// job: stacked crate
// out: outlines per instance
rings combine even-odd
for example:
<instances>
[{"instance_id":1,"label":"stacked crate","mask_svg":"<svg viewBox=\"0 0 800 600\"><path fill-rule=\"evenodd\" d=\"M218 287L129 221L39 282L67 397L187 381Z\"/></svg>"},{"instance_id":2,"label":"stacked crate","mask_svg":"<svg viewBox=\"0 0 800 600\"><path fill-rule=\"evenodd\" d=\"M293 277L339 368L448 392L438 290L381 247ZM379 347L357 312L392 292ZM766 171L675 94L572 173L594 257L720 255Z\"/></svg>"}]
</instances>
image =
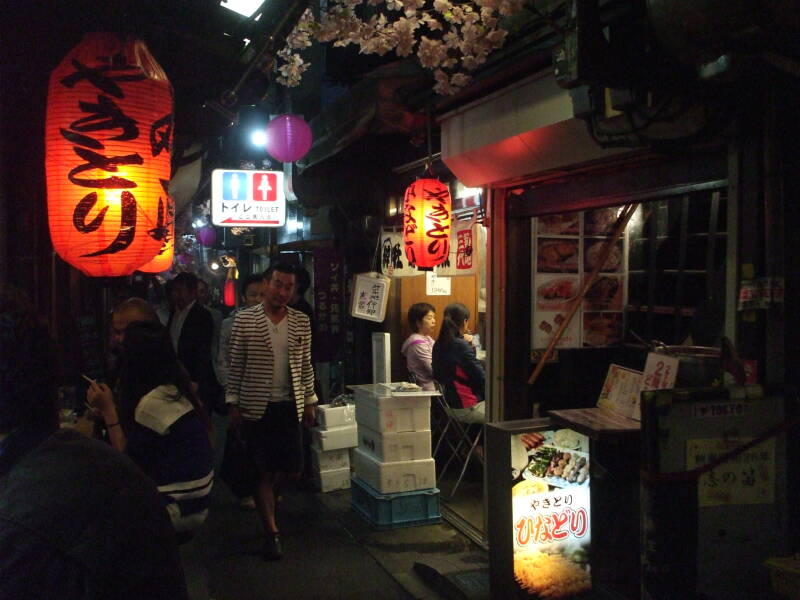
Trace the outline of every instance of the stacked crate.
<instances>
[{"instance_id":1,"label":"stacked crate","mask_svg":"<svg viewBox=\"0 0 800 600\"><path fill-rule=\"evenodd\" d=\"M355 413L358 432L358 447L353 451L354 475L351 491L352 507L374 526L384 528L432 523L440 520L439 507L439 490L435 488L435 462L431 455L430 404L430 391L397 391L398 384L354 385Z\"/></svg>"},{"instance_id":2,"label":"stacked crate","mask_svg":"<svg viewBox=\"0 0 800 600\"><path fill-rule=\"evenodd\" d=\"M318 427L312 428L312 435L311 454L314 478L318 488L323 492L350 488L351 473L350 464L350 452L357 444L357 429L355 421L355 412L352 403L338 406L319 405L317 412Z\"/></svg>"}]
</instances>

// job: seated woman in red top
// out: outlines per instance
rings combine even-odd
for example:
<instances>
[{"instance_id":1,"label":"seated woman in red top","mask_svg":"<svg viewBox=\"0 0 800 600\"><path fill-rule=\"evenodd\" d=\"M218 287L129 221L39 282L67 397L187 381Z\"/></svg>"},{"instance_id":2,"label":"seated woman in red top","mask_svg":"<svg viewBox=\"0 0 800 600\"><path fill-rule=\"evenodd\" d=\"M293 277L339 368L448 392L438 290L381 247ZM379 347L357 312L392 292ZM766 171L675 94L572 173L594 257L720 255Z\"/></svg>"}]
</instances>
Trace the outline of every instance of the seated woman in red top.
<instances>
[{"instance_id":1,"label":"seated woman in red top","mask_svg":"<svg viewBox=\"0 0 800 600\"><path fill-rule=\"evenodd\" d=\"M462 422L483 423L485 419L485 409L484 398L485 376L483 368L477 359L475 349L465 338L470 313L466 306L460 303L452 303L445 308L442 328L433 349L432 365L434 377L443 387L446 400L449 406L453 408L453 412Z\"/></svg>"}]
</instances>

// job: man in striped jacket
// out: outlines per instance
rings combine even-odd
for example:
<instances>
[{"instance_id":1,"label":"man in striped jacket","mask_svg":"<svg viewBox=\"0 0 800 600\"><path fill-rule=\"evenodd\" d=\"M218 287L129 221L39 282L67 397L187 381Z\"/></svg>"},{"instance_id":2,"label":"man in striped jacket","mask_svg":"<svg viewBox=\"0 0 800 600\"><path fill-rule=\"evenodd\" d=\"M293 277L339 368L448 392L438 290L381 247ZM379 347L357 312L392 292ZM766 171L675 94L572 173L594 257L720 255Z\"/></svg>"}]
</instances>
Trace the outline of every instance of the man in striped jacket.
<instances>
[{"instance_id":1,"label":"man in striped jacket","mask_svg":"<svg viewBox=\"0 0 800 600\"><path fill-rule=\"evenodd\" d=\"M297 479L302 471L302 420L308 427L315 422L317 398L314 392L314 374L311 359L311 331L308 316L287 306L296 285L296 272L294 266L275 262L264 274L264 301L254 307L240 311L235 318L229 345L230 361L226 391L231 427L240 428L260 473L260 480L256 490L256 506L262 519L266 537L263 552L265 559L276 560L282 557L281 539L275 517L276 489L284 475Z\"/></svg>"}]
</instances>

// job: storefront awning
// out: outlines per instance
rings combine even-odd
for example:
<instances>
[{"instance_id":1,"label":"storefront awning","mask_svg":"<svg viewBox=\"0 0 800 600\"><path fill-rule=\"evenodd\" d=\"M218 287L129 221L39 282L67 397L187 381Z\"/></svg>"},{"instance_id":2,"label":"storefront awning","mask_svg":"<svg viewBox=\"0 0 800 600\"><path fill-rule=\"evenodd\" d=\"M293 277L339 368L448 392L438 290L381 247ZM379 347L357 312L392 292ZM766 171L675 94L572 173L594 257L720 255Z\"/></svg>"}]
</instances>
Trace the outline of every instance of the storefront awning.
<instances>
[{"instance_id":1,"label":"storefront awning","mask_svg":"<svg viewBox=\"0 0 800 600\"><path fill-rule=\"evenodd\" d=\"M570 93L556 84L551 70L526 79L440 117L442 132L442 160L465 185L472 187L488 185L577 165L588 163L631 151L626 148L601 149L591 138L583 122L574 118Z\"/></svg>"}]
</instances>

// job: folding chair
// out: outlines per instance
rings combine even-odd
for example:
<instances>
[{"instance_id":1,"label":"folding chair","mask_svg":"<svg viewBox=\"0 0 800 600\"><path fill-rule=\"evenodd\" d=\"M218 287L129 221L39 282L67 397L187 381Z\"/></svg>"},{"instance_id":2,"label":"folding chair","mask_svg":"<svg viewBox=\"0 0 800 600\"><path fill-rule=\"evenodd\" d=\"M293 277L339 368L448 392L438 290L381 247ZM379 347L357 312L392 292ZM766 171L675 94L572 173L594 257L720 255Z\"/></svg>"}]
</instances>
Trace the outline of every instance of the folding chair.
<instances>
[{"instance_id":1,"label":"folding chair","mask_svg":"<svg viewBox=\"0 0 800 600\"><path fill-rule=\"evenodd\" d=\"M482 457L474 451L482 439L483 431L483 424L466 422L458 415L454 413L452 408L447 403L442 386L437 381L436 386L440 395L434 397L446 419L445 426L443 427L433 453L434 457L444 440L451 450L450 456L437 476L441 482L450 465L457 459L463 462L460 473L448 497L453 498L464 476L468 466L473 456L483 465ZM452 437L447 437L452 428Z\"/></svg>"}]
</instances>

